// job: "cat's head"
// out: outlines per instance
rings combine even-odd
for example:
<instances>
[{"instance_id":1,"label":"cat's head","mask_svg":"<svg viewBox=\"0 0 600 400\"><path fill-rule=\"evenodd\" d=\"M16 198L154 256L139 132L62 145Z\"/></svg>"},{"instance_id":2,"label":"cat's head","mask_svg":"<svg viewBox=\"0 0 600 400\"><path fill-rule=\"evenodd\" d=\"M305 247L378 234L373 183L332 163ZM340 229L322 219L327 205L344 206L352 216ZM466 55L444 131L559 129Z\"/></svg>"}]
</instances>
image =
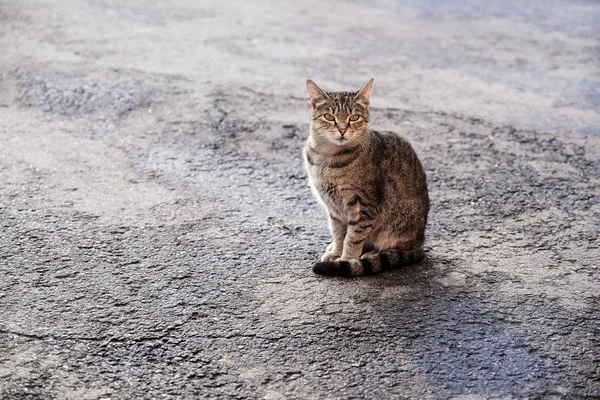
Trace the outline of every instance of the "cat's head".
<instances>
[{"instance_id":1,"label":"cat's head","mask_svg":"<svg viewBox=\"0 0 600 400\"><path fill-rule=\"evenodd\" d=\"M364 141L368 134L367 124L369 116L368 109L370 102L370 95L374 79L372 78L359 90L355 92L327 92L323 90L312 81L307 79L307 86L310 102L312 106L311 135L320 142L328 142L342 146L356 142Z\"/></svg>"}]
</instances>

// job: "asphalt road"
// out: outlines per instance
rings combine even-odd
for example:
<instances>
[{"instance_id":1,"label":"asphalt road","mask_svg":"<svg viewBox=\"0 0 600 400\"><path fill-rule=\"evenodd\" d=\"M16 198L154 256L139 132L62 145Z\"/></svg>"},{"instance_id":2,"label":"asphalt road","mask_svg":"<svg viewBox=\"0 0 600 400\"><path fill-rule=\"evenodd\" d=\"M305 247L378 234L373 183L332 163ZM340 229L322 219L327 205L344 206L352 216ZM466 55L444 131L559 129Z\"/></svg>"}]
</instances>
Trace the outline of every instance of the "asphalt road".
<instances>
[{"instance_id":1,"label":"asphalt road","mask_svg":"<svg viewBox=\"0 0 600 400\"><path fill-rule=\"evenodd\" d=\"M222 1L0 0L0 399L470 399L596 399L600 397L600 248L600 4L596 1L424 1L230 2ZM327 279L310 271L329 240L324 213L310 196L299 152L307 135L309 111L304 85L306 77L329 89L355 89L374 75L371 127L397 131L413 143L427 171L432 205L424 263L367 279Z\"/></svg>"}]
</instances>

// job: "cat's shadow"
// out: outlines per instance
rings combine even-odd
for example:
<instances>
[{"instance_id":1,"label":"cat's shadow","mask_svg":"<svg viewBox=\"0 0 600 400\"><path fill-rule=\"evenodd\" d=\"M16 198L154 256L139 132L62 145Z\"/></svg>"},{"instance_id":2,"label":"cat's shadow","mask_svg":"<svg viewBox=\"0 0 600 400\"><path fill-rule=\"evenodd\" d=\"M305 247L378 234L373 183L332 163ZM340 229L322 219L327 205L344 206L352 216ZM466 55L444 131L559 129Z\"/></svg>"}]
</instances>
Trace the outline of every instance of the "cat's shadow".
<instances>
[{"instance_id":1,"label":"cat's shadow","mask_svg":"<svg viewBox=\"0 0 600 400\"><path fill-rule=\"evenodd\" d=\"M435 281L446 277L448 273L452 272L452 267L460 260L455 260L448 257L436 254L426 250L426 256L420 263L413 264L379 274L363 278L364 281L378 287L393 287L397 286L410 287L418 287L432 289L437 286Z\"/></svg>"},{"instance_id":2,"label":"cat's shadow","mask_svg":"<svg viewBox=\"0 0 600 400\"><path fill-rule=\"evenodd\" d=\"M527 348L530 338L516 326L505 321L505 302L495 296L493 285L482 285L480 280L468 272L462 261L430 252L421 263L371 277L361 278L360 282L370 293L371 299L363 299L369 306L371 320L376 322L386 335L399 343L403 356L434 385L440 382L440 377L445 377L449 390L461 390L462 383L473 380L473 370L484 371L473 384L479 386L481 390L490 390L485 386L491 384L495 390L507 390L517 383L518 377L515 371L535 370L543 361L538 353ZM494 371L493 379L486 375L487 371Z\"/></svg>"}]
</instances>

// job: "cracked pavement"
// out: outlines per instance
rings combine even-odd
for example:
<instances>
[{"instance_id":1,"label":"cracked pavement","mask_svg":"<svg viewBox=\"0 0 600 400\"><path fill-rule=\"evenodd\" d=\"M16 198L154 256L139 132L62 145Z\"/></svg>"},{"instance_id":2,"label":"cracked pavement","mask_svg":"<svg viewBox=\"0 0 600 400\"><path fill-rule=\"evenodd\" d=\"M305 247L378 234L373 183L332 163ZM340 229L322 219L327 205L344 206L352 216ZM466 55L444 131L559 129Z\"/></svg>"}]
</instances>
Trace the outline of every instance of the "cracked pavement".
<instances>
[{"instance_id":1,"label":"cracked pavement","mask_svg":"<svg viewBox=\"0 0 600 400\"><path fill-rule=\"evenodd\" d=\"M366 0L298 3L190 1L36 0L0 1L0 399L6 399L488 399L592 399L600 397L599 299L600 141L599 3L585 0L548 4L534 1L498 3ZM309 106L303 85L307 76L329 90L355 88L375 75L371 127L396 131L412 142L426 169L432 201L425 262L372 278L330 279L313 275L311 266L329 242L325 215L308 190L300 154L308 129Z\"/></svg>"}]
</instances>

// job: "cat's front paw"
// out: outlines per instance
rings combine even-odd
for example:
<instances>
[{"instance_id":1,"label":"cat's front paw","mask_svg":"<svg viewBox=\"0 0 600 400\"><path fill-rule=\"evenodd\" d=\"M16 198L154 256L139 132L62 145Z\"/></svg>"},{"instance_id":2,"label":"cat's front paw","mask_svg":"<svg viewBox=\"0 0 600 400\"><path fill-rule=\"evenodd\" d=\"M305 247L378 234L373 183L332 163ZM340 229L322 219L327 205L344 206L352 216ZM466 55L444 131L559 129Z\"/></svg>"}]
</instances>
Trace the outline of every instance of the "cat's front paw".
<instances>
[{"instance_id":1,"label":"cat's front paw","mask_svg":"<svg viewBox=\"0 0 600 400\"><path fill-rule=\"evenodd\" d=\"M327 251L322 255L321 260L322 261L336 261L341 255L340 253L331 251Z\"/></svg>"}]
</instances>

